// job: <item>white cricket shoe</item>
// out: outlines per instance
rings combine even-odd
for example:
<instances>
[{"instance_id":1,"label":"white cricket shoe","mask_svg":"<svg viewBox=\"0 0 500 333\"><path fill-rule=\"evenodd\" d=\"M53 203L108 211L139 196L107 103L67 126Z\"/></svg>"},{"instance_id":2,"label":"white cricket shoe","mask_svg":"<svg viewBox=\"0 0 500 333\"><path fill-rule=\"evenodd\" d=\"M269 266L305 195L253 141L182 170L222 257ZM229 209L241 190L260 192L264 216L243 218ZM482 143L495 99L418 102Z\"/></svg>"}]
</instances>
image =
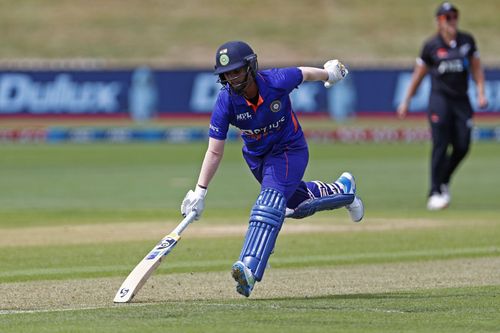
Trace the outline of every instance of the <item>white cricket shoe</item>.
<instances>
[{"instance_id":1,"label":"white cricket shoe","mask_svg":"<svg viewBox=\"0 0 500 333\"><path fill-rule=\"evenodd\" d=\"M447 197L443 195L438 193L433 193L429 198L427 204L427 209L431 211L441 210L447 208L449 204L449 201Z\"/></svg>"},{"instance_id":2,"label":"white cricket shoe","mask_svg":"<svg viewBox=\"0 0 500 333\"><path fill-rule=\"evenodd\" d=\"M364 216L364 206L362 200L356 196L356 186L354 176L348 172L344 172L340 176L335 183L341 187L345 194L353 194L355 195L354 199L352 203L346 206L352 221L355 222L360 222Z\"/></svg>"},{"instance_id":3,"label":"white cricket shoe","mask_svg":"<svg viewBox=\"0 0 500 333\"><path fill-rule=\"evenodd\" d=\"M449 185L447 184L441 184L440 188L441 192L441 194L445 200L447 200L449 205L451 199L451 195L449 189Z\"/></svg>"},{"instance_id":4,"label":"white cricket shoe","mask_svg":"<svg viewBox=\"0 0 500 333\"><path fill-rule=\"evenodd\" d=\"M347 209L349 213L350 217L353 222L359 222L363 219L364 215L364 206L362 200L358 197L356 195L352 203L346 206Z\"/></svg>"}]
</instances>

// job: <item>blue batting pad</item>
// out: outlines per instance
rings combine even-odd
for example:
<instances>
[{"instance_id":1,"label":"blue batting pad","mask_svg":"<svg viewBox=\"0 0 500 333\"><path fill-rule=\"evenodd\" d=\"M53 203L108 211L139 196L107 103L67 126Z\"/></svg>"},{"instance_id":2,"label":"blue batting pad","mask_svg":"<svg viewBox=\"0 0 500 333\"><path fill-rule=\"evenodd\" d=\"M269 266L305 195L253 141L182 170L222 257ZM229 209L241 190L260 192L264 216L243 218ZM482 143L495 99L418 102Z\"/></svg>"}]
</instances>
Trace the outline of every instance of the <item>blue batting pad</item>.
<instances>
[{"instance_id":1,"label":"blue batting pad","mask_svg":"<svg viewBox=\"0 0 500 333\"><path fill-rule=\"evenodd\" d=\"M262 279L268 260L274 248L275 243L285 217L286 200L282 193L270 188L265 188L260 194L251 212L248 229L240 256L240 260L252 271L256 280L259 281Z\"/></svg>"},{"instance_id":2,"label":"blue batting pad","mask_svg":"<svg viewBox=\"0 0 500 333\"><path fill-rule=\"evenodd\" d=\"M331 195L325 196L319 198L309 199L303 202L296 207L293 213L286 217L292 218L299 219L307 217L312 215L318 211L329 210L335 209L343 207L352 203L354 199L354 194L335 194Z\"/></svg>"}]
</instances>

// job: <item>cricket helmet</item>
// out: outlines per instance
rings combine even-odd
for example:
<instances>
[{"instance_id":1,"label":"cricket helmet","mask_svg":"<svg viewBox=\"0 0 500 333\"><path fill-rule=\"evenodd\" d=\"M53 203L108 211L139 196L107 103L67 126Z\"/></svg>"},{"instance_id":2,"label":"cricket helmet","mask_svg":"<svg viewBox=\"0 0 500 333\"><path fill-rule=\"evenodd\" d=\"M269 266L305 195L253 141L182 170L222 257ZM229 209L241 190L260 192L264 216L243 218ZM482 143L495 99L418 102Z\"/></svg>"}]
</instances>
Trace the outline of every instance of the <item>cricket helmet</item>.
<instances>
[{"instance_id":1,"label":"cricket helmet","mask_svg":"<svg viewBox=\"0 0 500 333\"><path fill-rule=\"evenodd\" d=\"M246 66L251 74L255 77L258 67L257 56L249 45L242 41L230 41L223 44L217 49L215 58L216 58L214 74L219 75Z\"/></svg>"}]
</instances>

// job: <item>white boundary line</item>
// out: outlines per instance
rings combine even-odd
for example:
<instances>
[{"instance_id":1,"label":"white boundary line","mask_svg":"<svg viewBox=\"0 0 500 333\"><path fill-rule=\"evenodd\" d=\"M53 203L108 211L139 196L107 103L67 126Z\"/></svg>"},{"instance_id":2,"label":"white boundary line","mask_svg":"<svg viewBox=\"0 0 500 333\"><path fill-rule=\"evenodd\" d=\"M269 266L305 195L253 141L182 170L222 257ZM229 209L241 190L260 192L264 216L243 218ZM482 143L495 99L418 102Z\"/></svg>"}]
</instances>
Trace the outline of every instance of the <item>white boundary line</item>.
<instances>
[{"instance_id":1,"label":"white boundary line","mask_svg":"<svg viewBox=\"0 0 500 333\"><path fill-rule=\"evenodd\" d=\"M71 308L49 309L27 310L0 310L0 315L8 315L27 314L50 313L77 311L95 310L104 309L111 309L121 307L138 307L155 305L157 303L132 303L134 304L120 305L105 306L91 307ZM214 306L234 308L244 308L255 307L255 304L239 304L221 303L217 303L201 302L207 306ZM366 310L374 312L393 313L407 313L404 311L399 310L383 309L374 308ZM274 304L268 305L268 307L278 308L281 306ZM259 308L263 306L263 304L258 304Z\"/></svg>"},{"instance_id":2,"label":"white boundary line","mask_svg":"<svg viewBox=\"0 0 500 333\"><path fill-rule=\"evenodd\" d=\"M91 310L112 309L122 307L131 307L154 306L160 303L156 303L153 302L149 303L140 303L118 304L111 304L108 306L82 307L69 308L43 309L21 310L0 310L0 315L30 314L45 313L59 312L80 311ZM250 306L256 307L254 305L250 304L213 303L200 301L205 305L210 306L216 306L236 308L247 308ZM161 304L173 303L171 301L167 301ZM263 306L259 303L259 307Z\"/></svg>"},{"instance_id":3,"label":"white boundary line","mask_svg":"<svg viewBox=\"0 0 500 333\"><path fill-rule=\"evenodd\" d=\"M26 314L47 313L58 312L81 311L90 310L111 309L121 307L138 307L155 305L157 303L133 303L125 305L112 304L109 306L82 307L68 308L44 309L20 310L0 310L0 315L5 315Z\"/></svg>"}]
</instances>

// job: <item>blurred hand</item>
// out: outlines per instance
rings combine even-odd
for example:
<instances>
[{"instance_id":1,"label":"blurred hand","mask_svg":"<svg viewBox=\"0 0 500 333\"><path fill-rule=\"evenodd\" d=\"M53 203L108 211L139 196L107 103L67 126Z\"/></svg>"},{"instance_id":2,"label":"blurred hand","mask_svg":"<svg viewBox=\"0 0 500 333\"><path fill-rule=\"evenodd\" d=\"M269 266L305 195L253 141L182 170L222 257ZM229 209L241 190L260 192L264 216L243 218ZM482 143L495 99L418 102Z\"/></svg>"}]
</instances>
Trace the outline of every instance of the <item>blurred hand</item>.
<instances>
[{"instance_id":1,"label":"blurred hand","mask_svg":"<svg viewBox=\"0 0 500 333\"><path fill-rule=\"evenodd\" d=\"M189 190L182 202L181 207L181 212L184 217L188 215L191 211L195 211L196 215L195 220L199 219L204 209L204 201L207 191L207 190L197 186L196 187L195 191Z\"/></svg>"},{"instance_id":2,"label":"blurred hand","mask_svg":"<svg viewBox=\"0 0 500 333\"><path fill-rule=\"evenodd\" d=\"M398 118L403 119L407 116L409 107L409 103L405 101L402 101L397 110L397 114Z\"/></svg>"},{"instance_id":3,"label":"blurred hand","mask_svg":"<svg viewBox=\"0 0 500 333\"><path fill-rule=\"evenodd\" d=\"M478 96L478 104L479 108L483 109L487 107L488 105L488 101L485 96L481 94L481 95Z\"/></svg>"}]
</instances>

